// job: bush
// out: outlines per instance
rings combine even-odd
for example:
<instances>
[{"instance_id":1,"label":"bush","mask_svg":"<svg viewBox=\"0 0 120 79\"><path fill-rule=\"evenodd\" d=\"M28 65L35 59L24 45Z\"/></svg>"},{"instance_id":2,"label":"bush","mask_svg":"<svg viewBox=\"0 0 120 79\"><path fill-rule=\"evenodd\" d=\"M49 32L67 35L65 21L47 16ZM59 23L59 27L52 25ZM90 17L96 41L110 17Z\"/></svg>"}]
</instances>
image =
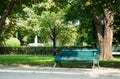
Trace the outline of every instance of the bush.
<instances>
[{"instance_id":1,"label":"bush","mask_svg":"<svg viewBox=\"0 0 120 79\"><path fill-rule=\"evenodd\" d=\"M16 47L20 46L20 41L16 38L11 38L6 41L6 46L9 47Z\"/></svg>"}]
</instances>

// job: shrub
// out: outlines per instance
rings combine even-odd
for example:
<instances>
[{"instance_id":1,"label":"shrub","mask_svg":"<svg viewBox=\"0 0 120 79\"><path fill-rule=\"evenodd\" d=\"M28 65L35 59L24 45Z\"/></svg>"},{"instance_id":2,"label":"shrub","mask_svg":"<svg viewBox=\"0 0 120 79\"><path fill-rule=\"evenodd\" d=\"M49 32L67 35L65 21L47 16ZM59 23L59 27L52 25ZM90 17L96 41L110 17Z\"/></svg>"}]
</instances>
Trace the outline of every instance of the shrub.
<instances>
[{"instance_id":1,"label":"shrub","mask_svg":"<svg viewBox=\"0 0 120 79\"><path fill-rule=\"evenodd\" d=\"M16 38L11 38L6 41L6 46L9 47L16 47L20 46L20 41Z\"/></svg>"}]
</instances>

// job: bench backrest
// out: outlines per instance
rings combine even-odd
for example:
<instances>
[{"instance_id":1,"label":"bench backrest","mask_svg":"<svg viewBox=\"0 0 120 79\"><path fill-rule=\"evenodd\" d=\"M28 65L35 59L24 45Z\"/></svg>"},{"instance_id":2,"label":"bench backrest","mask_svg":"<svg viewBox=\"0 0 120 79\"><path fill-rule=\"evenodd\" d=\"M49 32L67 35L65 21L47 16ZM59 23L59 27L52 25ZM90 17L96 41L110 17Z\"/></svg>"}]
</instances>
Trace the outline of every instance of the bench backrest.
<instances>
[{"instance_id":1,"label":"bench backrest","mask_svg":"<svg viewBox=\"0 0 120 79\"><path fill-rule=\"evenodd\" d=\"M80 49L76 48L72 49L74 48L69 49L71 48L64 48L59 54L59 56L64 57L95 57L93 56L98 55L99 57L100 51L98 48L78 48Z\"/></svg>"}]
</instances>

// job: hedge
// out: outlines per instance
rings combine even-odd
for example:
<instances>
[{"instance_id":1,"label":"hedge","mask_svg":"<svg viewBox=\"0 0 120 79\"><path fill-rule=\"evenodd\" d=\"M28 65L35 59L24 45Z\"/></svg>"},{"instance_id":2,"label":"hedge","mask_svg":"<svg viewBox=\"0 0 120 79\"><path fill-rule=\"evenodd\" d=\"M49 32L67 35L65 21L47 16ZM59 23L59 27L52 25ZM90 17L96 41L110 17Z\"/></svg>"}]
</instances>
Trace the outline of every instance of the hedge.
<instances>
[{"instance_id":1,"label":"hedge","mask_svg":"<svg viewBox=\"0 0 120 79\"><path fill-rule=\"evenodd\" d=\"M42 55L53 55L53 51L54 51L53 47L31 47L25 46L21 46L19 47L0 47L0 54L29 54ZM60 51L62 47L58 47L57 50L58 53Z\"/></svg>"},{"instance_id":2,"label":"hedge","mask_svg":"<svg viewBox=\"0 0 120 79\"><path fill-rule=\"evenodd\" d=\"M53 47L31 47L25 46L22 46L18 47L0 47L0 54L28 54L41 55L53 55L54 50ZM66 48L64 47L57 47L57 53L59 53L62 48ZM70 48L76 48L75 46L71 47L72 46L67 46ZM81 48L82 47L77 47L77 48ZM87 48L88 48L88 47L87 46Z\"/></svg>"}]
</instances>

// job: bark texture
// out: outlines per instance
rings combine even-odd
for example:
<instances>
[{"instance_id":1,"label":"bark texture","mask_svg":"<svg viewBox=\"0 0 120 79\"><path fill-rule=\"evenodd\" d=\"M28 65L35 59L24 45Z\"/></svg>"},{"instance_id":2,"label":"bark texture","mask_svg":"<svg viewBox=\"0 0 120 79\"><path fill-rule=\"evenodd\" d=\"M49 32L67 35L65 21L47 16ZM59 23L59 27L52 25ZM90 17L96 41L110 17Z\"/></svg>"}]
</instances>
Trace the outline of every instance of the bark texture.
<instances>
[{"instance_id":1,"label":"bark texture","mask_svg":"<svg viewBox=\"0 0 120 79\"><path fill-rule=\"evenodd\" d=\"M114 21L112 12L108 9L105 8L104 10L104 14L105 18L104 23L105 24L104 27L104 43L103 50L104 54L101 54L103 60L109 59L109 60L113 59L112 54L112 45L113 31L113 21Z\"/></svg>"},{"instance_id":2,"label":"bark texture","mask_svg":"<svg viewBox=\"0 0 120 79\"><path fill-rule=\"evenodd\" d=\"M7 8L5 9L7 10L4 10L3 14L0 19L0 33L1 35L3 25L4 25L6 19L12 10L17 1L20 1L18 0L11 0Z\"/></svg>"},{"instance_id":3,"label":"bark texture","mask_svg":"<svg viewBox=\"0 0 120 79\"><path fill-rule=\"evenodd\" d=\"M112 60L113 59L112 52L112 45L113 31L113 21L114 21L112 12L108 9L106 7L104 10L104 20L99 20L101 19L97 16L94 16L93 22L95 27L97 31L98 41L99 45L101 48L101 59L104 60Z\"/></svg>"}]
</instances>

